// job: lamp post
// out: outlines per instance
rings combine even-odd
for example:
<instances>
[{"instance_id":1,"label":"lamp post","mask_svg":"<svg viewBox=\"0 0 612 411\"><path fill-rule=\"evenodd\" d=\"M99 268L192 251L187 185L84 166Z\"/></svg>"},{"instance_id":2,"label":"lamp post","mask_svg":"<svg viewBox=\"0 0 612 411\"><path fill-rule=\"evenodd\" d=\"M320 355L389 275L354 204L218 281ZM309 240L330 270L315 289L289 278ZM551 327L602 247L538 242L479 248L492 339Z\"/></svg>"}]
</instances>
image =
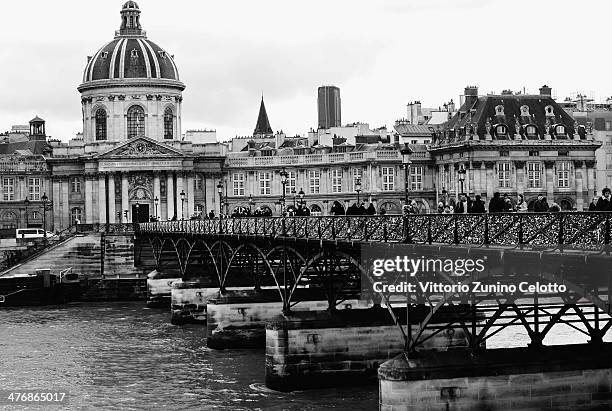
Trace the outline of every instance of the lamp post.
<instances>
[{"instance_id":1,"label":"lamp post","mask_svg":"<svg viewBox=\"0 0 612 411\"><path fill-rule=\"evenodd\" d=\"M360 197L359 197L361 190L361 179L359 178L357 178L355 182L355 190L357 194L357 204L359 207L360 203Z\"/></svg>"},{"instance_id":2,"label":"lamp post","mask_svg":"<svg viewBox=\"0 0 612 411\"><path fill-rule=\"evenodd\" d=\"M444 201L444 205L446 206L448 202L447 195L448 193L446 189L444 187L442 190L442 194Z\"/></svg>"},{"instance_id":3,"label":"lamp post","mask_svg":"<svg viewBox=\"0 0 612 411\"><path fill-rule=\"evenodd\" d=\"M181 204L181 220L184 220L184 203L186 195L183 189L180 194Z\"/></svg>"},{"instance_id":4,"label":"lamp post","mask_svg":"<svg viewBox=\"0 0 612 411\"><path fill-rule=\"evenodd\" d=\"M140 213L139 209L140 205L138 200L135 205L136 211L136 215L135 220L134 222L138 223L140 219ZM134 221L134 218L133 219Z\"/></svg>"},{"instance_id":5,"label":"lamp post","mask_svg":"<svg viewBox=\"0 0 612 411\"><path fill-rule=\"evenodd\" d=\"M29 225L28 209L30 202L30 200L26 197L24 201L25 211L25 217L26 229Z\"/></svg>"},{"instance_id":6,"label":"lamp post","mask_svg":"<svg viewBox=\"0 0 612 411\"><path fill-rule=\"evenodd\" d=\"M159 220L158 215L158 210L159 198L156 196L154 200L155 212L155 218L157 222Z\"/></svg>"},{"instance_id":7,"label":"lamp post","mask_svg":"<svg viewBox=\"0 0 612 411\"><path fill-rule=\"evenodd\" d=\"M294 187L293 189L292 187L291 192L293 196L293 205L295 209L296 206L296 191Z\"/></svg>"},{"instance_id":8,"label":"lamp post","mask_svg":"<svg viewBox=\"0 0 612 411\"><path fill-rule=\"evenodd\" d=\"M305 194L303 190L304 189L300 189L300 190L298 194L300 198L300 204L303 205L304 205L304 198Z\"/></svg>"},{"instance_id":9,"label":"lamp post","mask_svg":"<svg viewBox=\"0 0 612 411\"><path fill-rule=\"evenodd\" d=\"M41 198L43 205L43 223L44 239L46 242L47 237L46 222L46 214L48 197L47 197L46 193L43 193L43 195Z\"/></svg>"},{"instance_id":10,"label":"lamp post","mask_svg":"<svg viewBox=\"0 0 612 411\"><path fill-rule=\"evenodd\" d=\"M463 164L461 164L458 171L459 178L461 189L461 193L464 193L464 183L466 176L466 170Z\"/></svg>"},{"instance_id":11,"label":"lamp post","mask_svg":"<svg viewBox=\"0 0 612 411\"><path fill-rule=\"evenodd\" d=\"M254 201L252 197L252 194L249 194L249 214L253 213L252 212L252 208L254 205Z\"/></svg>"},{"instance_id":12,"label":"lamp post","mask_svg":"<svg viewBox=\"0 0 612 411\"><path fill-rule=\"evenodd\" d=\"M411 164L410 157L412 153L412 149L410 149L409 144L405 143L403 148L400 151L402 158L402 163L404 167L405 181L404 200L404 204L407 205L408 203L409 178L409 169Z\"/></svg>"},{"instance_id":13,"label":"lamp post","mask_svg":"<svg viewBox=\"0 0 612 411\"><path fill-rule=\"evenodd\" d=\"M219 181L218 185L217 183L217 188L219 196L219 220L220 218L219 227L219 233L222 233L222 226L221 221L222 217L223 199L223 185L221 181Z\"/></svg>"},{"instance_id":14,"label":"lamp post","mask_svg":"<svg viewBox=\"0 0 612 411\"><path fill-rule=\"evenodd\" d=\"M285 214L285 201L286 191L285 193L288 176L288 172L283 168L280 173L282 188L282 194L281 215L284 216Z\"/></svg>"}]
</instances>

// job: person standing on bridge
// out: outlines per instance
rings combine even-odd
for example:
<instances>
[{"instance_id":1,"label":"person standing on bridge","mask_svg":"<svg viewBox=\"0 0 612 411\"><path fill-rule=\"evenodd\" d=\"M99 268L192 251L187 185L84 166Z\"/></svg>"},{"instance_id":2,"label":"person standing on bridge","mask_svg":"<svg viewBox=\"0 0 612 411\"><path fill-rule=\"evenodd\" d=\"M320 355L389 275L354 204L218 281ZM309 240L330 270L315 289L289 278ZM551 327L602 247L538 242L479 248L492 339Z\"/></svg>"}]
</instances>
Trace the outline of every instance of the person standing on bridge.
<instances>
[{"instance_id":1,"label":"person standing on bridge","mask_svg":"<svg viewBox=\"0 0 612 411\"><path fill-rule=\"evenodd\" d=\"M602 197L598 200L597 205L597 210L600 211L612 211L612 203L611 198L612 194L611 189L607 187L602 190Z\"/></svg>"},{"instance_id":2,"label":"person standing on bridge","mask_svg":"<svg viewBox=\"0 0 612 411\"><path fill-rule=\"evenodd\" d=\"M475 199L472 203L472 207L471 212L474 213L484 213L486 212L485 208L485 204L482 200L480 195L475 195Z\"/></svg>"},{"instance_id":3,"label":"person standing on bridge","mask_svg":"<svg viewBox=\"0 0 612 411\"><path fill-rule=\"evenodd\" d=\"M518 194L518 198L517 203L515 208L516 212L526 212L528 211L528 207L526 201L525 203L524 197L522 194Z\"/></svg>"},{"instance_id":4,"label":"person standing on bridge","mask_svg":"<svg viewBox=\"0 0 612 411\"><path fill-rule=\"evenodd\" d=\"M495 192L492 199L490 200L489 207L489 213L499 213L504 212L506 206L504 201L501 197L499 192Z\"/></svg>"},{"instance_id":5,"label":"person standing on bridge","mask_svg":"<svg viewBox=\"0 0 612 411\"><path fill-rule=\"evenodd\" d=\"M455 208L454 213L460 214L464 214L471 213L472 211L472 204L464 193L463 192L460 196L459 202Z\"/></svg>"},{"instance_id":6,"label":"person standing on bridge","mask_svg":"<svg viewBox=\"0 0 612 411\"><path fill-rule=\"evenodd\" d=\"M592 199L591 203L589 205L588 211L597 211L597 204L599 200L599 198L596 194Z\"/></svg>"},{"instance_id":7,"label":"person standing on bridge","mask_svg":"<svg viewBox=\"0 0 612 411\"><path fill-rule=\"evenodd\" d=\"M536 212L548 212L549 208L549 205L546 198L541 194L539 194L537 199L534 205L533 211Z\"/></svg>"}]
</instances>

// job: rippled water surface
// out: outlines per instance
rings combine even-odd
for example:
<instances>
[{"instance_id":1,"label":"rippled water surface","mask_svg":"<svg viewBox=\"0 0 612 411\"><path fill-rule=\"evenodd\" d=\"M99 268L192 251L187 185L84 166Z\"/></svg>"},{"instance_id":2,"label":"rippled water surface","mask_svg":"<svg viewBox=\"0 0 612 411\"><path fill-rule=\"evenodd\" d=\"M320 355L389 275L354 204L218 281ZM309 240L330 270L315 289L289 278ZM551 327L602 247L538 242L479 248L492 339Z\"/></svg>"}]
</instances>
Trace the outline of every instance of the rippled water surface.
<instances>
[{"instance_id":1,"label":"rippled water surface","mask_svg":"<svg viewBox=\"0 0 612 411\"><path fill-rule=\"evenodd\" d=\"M129 303L82 303L63 306L0 310L0 389L60 389L69 391L71 395L67 409L189 409L303 409L307 410L338 409L364 410L377 409L378 387L374 385L363 387L280 393L266 389L264 383L264 350L234 350L218 351L207 349L205 342L205 328L200 326L174 326L169 323L169 310L146 309L143 302Z\"/></svg>"}]
</instances>

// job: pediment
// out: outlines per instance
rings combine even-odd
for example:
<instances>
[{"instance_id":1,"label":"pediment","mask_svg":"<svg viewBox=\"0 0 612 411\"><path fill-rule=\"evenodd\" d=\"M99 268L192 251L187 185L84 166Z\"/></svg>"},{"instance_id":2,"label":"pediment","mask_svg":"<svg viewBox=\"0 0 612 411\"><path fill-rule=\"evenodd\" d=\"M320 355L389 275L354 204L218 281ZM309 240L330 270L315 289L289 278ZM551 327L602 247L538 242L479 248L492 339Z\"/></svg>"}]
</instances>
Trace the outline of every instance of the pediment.
<instances>
[{"instance_id":1,"label":"pediment","mask_svg":"<svg viewBox=\"0 0 612 411\"><path fill-rule=\"evenodd\" d=\"M144 137L136 137L112 149L97 156L100 159L135 158L170 158L183 157L183 153L177 150L159 143L157 141Z\"/></svg>"}]
</instances>

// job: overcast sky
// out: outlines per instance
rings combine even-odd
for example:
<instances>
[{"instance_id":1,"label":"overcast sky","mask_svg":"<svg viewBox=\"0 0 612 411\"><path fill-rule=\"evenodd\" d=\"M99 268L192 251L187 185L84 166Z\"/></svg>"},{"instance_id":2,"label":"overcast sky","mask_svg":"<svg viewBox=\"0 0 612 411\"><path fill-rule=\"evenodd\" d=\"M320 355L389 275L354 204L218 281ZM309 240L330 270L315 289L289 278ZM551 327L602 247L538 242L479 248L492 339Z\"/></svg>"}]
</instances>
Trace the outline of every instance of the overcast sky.
<instances>
[{"instance_id":1,"label":"overcast sky","mask_svg":"<svg viewBox=\"0 0 612 411\"><path fill-rule=\"evenodd\" d=\"M317 126L316 89L324 83L341 87L342 122L367 121L372 127L393 125L394 120L406 116L406 103L418 99L426 106L437 107L452 98L456 101L466 85L477 85L481 94L506 89L536 91L543 83L549 84L560 99L579 91L601 99L612 94L608 45L610 37L609 20L612 13L612 1L560 0L265 0L183 1L139 0L142 25L150 38L174 56L185 86L183 106L183 131L194 128L215 128L220 139L253 133L262 91L272 127L294 136ZM2 2L0 32L0 131L9 129L12 124L24 124L37 114L47 121L47 134L65 141L82 129L80 99L77 90L88 55L93 55L119 29L121 1L31 0L24 2Z\"/></svg>"}]
</instances>

